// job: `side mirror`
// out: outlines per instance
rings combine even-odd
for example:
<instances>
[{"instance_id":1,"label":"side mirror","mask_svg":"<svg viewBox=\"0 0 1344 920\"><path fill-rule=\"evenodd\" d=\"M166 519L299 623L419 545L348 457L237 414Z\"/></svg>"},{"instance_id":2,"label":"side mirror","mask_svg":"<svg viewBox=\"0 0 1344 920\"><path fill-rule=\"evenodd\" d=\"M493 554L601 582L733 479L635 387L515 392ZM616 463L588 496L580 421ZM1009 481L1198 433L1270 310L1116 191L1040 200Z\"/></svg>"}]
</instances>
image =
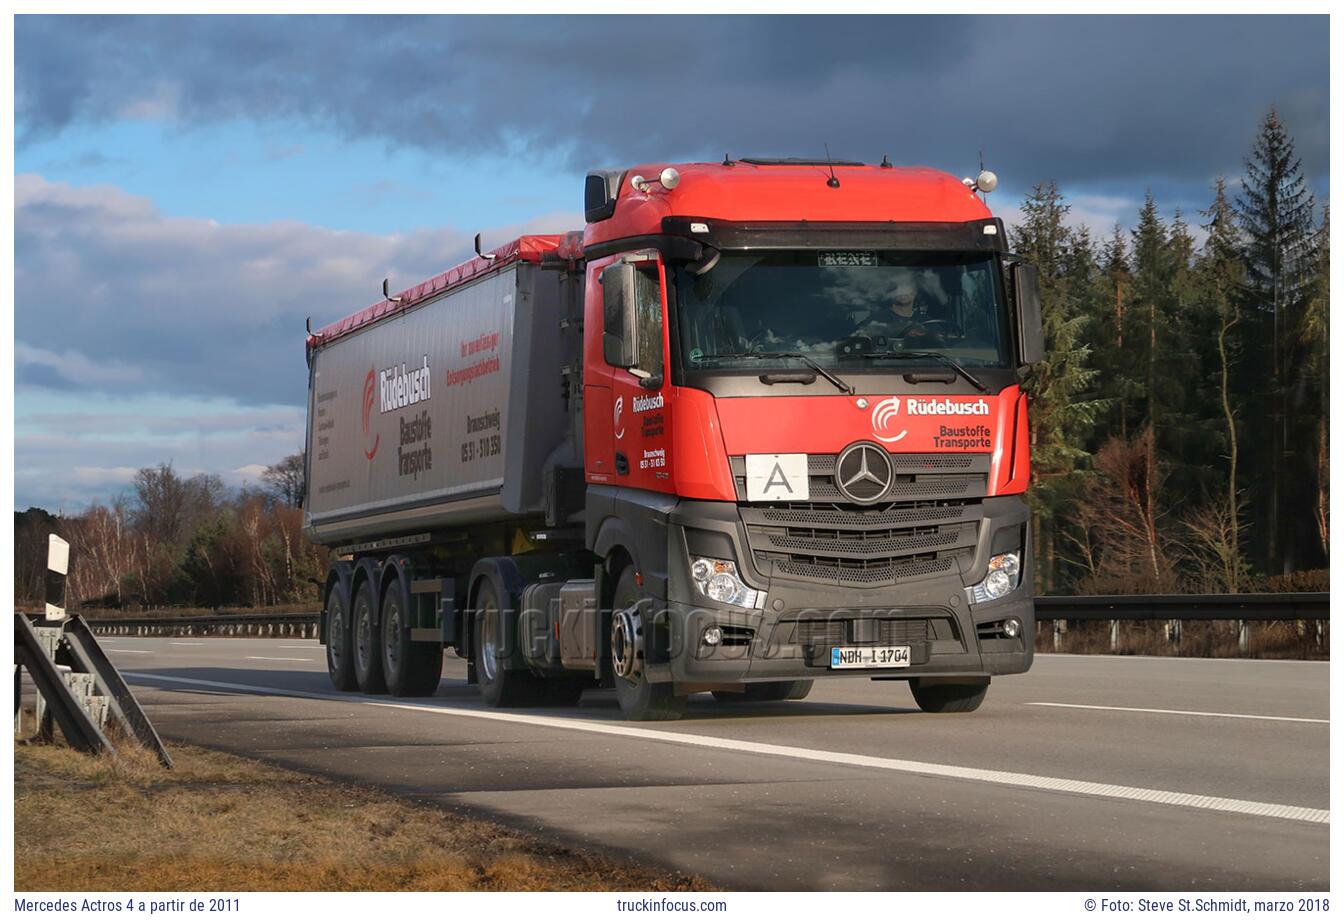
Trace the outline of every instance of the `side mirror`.
<instances>
[{"instance_id":1,"label":"side mirror","mask_svg":"<svg viewBox=\"0 0 1344 920\"><path fill-rule=\"evenodd\" d=\"M1018 262L1012 265L1012 283L1017 315L1019 350L1019 365L1033 365L1043 359L1045 351L1042 327L1038 269L1026 262Z\"/></svg>"},{"instance_id":2,"label":"side mirror","mask_svg":"<svg viewBox=\"0 0 1344 920\"><path fill-rule=\"evenodd\" d=\"M614 367L631 368L636 364L637 342L636 296L635 292L636 268L631 263L619 262L603 270L600 276L603 300L603 356L606 363Z\"/></svg>"}]
</instances>

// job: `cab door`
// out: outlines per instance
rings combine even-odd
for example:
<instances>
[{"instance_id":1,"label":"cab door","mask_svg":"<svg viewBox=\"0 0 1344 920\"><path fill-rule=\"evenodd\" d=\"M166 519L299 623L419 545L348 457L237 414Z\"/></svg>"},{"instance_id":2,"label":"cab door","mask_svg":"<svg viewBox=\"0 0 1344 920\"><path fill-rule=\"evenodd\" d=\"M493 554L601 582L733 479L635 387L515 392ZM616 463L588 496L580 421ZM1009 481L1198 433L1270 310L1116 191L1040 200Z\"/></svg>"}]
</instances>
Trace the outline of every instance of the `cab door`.
<instances>
[{"instance_id":1,"label":"cab door","mask_svg":"<svg viewBox=\"0 0 1344 920\"><path fill-rule=\"evenodd\" d=\"M603 301L602 361L609 370L611 409L611 482L627 487L671 493L670 385L666 364L668 343L664 264L655 252L641 252L624 256L603 269L600 278Z\"/></svg>"}]
</instances>

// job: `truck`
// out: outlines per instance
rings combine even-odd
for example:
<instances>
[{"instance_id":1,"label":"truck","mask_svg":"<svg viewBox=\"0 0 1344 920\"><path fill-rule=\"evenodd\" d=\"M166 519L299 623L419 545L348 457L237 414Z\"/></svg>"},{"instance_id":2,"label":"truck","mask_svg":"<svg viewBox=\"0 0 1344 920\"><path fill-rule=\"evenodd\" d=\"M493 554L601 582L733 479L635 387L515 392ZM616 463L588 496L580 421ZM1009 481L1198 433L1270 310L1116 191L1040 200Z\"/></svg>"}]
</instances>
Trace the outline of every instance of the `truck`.
<instances>
[{"instance_id":1,"label":"truck","mask_svg":"<svg viewBox=\"0 0 1344 920\"><path fill-rule=\"evenodd\" d=\"M380 302L307 334L309 388L304 507L307 537L330 550L319 636L337 689L412 697L436 692L447 649L466 660L466 677L489 706L575 705L586 690L612 689L627 720L676 720L694 693L729 702L799 700L820 680L852 678L906 682L924 712L969 712L981 705L992 677L1024 672L1032 665L1035 625L1027 486L1030 480L1026 374L1043 354L1037 270L1009 251L1004 225L984 203L998 181L990 171L962 180L939 170L852 161L727 157L721 162L650 164L586 174L583 230L517 238L456 266Z\"/></svg>"}]
</instances>

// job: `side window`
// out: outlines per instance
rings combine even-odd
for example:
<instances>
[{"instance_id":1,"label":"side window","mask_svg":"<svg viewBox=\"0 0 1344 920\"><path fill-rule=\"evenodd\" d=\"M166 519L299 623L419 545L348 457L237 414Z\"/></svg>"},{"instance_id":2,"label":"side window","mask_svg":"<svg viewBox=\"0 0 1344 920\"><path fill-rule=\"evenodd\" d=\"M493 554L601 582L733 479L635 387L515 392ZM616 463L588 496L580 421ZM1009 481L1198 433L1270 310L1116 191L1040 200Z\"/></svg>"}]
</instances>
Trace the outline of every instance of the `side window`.
<instances>
[{"instance_id":1,"label":"side window","mask_svg":"<svg viewBox=\"0 0 1344 920\"><path fill-rule=\"evenodd\" d=\"M656 265L639 266L635 274L636 319L637 329L636 341L638 348L635 367L649 376L655 376L663 372L663 326L661 296Z\"/></svg>"}]
</instances>

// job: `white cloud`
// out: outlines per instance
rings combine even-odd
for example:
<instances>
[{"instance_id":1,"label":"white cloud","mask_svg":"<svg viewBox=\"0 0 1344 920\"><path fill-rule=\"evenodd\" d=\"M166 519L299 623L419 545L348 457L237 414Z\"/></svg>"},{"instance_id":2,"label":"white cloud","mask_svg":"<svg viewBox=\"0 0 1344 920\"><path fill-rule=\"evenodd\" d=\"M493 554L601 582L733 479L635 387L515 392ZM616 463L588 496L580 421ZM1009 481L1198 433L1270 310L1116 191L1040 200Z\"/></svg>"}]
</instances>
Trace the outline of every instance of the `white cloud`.
<instances>
[{"instance_id":1,"label":"white cloud","mask_svg":"<svg viewBox=\"0 0 1344 920\"><path fill-rule=\"evenodd\" d=\"M59 353L46 349L35 347L16 340L14 352L15 362L17 367L30 366L48 368L64 380L76 385L93 385L135 382L143 378L143 369L113 360L95 361L80 352L68 349Z\"/></svg>"}]
</instances>

